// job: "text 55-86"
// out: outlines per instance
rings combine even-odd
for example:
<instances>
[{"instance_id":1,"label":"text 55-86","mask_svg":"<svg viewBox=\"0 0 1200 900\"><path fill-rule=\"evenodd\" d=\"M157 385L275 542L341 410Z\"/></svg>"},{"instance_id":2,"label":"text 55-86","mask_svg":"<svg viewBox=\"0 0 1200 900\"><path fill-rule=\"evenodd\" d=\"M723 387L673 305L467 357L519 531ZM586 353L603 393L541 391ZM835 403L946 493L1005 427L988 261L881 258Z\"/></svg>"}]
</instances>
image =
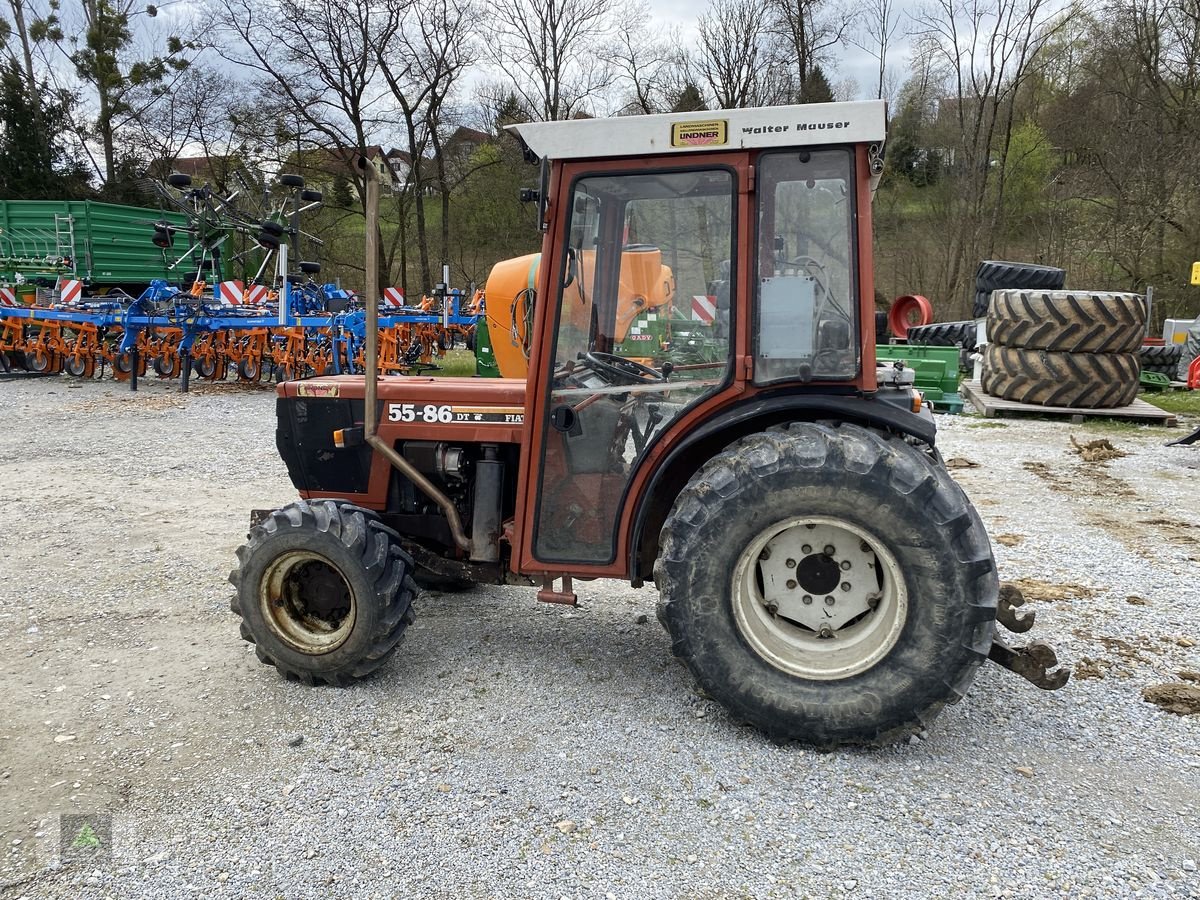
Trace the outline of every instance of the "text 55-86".
<instances>
[{"instance_id":1,"label":"text 55-86","mask_svg":"<svg viewBox=\"0 0 1200 900\"><path fill-rule=\"evenodd\" d=\"M390 404L388 412L388 421L393 422L401 422L408 423L419 421L429 424L444 423L450 423L454 421L454 415L452 407L448 405L437 405L429 404L420 406L410 403Z\"/></svg>"}]
</instances>

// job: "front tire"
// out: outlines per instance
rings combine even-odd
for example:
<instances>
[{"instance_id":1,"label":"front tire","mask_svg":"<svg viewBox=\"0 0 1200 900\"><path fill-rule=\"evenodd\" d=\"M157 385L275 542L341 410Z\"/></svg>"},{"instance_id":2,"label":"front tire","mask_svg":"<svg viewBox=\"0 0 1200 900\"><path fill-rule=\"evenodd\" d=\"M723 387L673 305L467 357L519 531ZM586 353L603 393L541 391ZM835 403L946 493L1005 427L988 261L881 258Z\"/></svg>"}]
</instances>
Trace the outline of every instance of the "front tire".
<instances>
[{"instance_id":1,"label":"front tire","mask_svg":"<svg viewBox=\"0 0 1200 900\"><path fill-rule=\"evenodd\" d=\"M250 531L249 541L237 550L239 565L228 578L237 589L230 608L242 618L241 637L255 645L259 661L275 667L283 676L313 684L343 685L372 674L393 654L413 617L412 604L416 593L412 559L399 545L399 537L371 512L344 502L324 500L311 502L299 501L277 510Z\"/></svg>"},{"instance_id":2,"label":"front tire","mask_svg":"<svg viewBox=\"0 0 1200 900\"><path fill-rule=\"evenodd\" d=\"M999 587L985 527L959 487L931 457L902 439L855 426L796 423L778 431L744 437L709 462L681 492L665 524L655 573L662 595L660 615L673 638L673 652L685 662L703 689L740 719L776 738L829 747L845 744L885 745L922 729L946 703L961 699L990 649Z\"/></svg>"}]
</instances>

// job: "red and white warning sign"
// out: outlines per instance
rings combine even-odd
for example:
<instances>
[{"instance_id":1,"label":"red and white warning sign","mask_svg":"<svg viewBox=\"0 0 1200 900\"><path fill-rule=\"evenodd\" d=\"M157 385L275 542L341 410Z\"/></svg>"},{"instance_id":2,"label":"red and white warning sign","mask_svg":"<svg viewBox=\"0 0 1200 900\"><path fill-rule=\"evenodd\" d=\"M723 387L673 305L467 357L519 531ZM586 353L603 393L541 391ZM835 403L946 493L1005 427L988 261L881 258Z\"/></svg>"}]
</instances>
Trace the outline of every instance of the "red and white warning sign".
<instances>
[{"instance_id":1,"label":"red and white warning sign","mask_svg":"<svg viewBox=\"0 0 1200 900\"><path fill-rule=\"evenodd\" d=\"M242 305L244 287L242 282L238 280L222 281L216 287L218 301L224 306L238 306Z\"/></svg>"},{"instance_id":2,"label":"red and white warning sign","mask_svg":"<svg viewBox=\"0 0 1200 900\"><path fill-rule=\"evenodd\" d=\"M383 289L383 305L391 307L403 307L405 303L404 295L400 288L393 287L388 287Z\"/></svg>"},{"instance_id":3,"label":"red and white warning sign","mask_svg":"<svg viewBox=\"0 0 1200 900\"><path fill-rule=\"evenodd\" d=\"M716 308L716 297L709 295L693 295L692 300L692 308L691 319L705 324L712 324L715 318Z\"/></svg>"},{"instance_id":4,"label":"red and white warning sign","mask_svg":"<svg viewBox=\"0 0 1200 900\"><path fill-rule=\"evenodd\" d=\"M82 281L72 279L61 282L60 293L60 302L67 304L73 304L78 302L82 296Z\"/></svg>"},{"instance_id":5,"label":"red and white warning sign","mask_svg":"<svg viewBox=\"0 0 1200 900\"><path fill-rule=\"evenodd\" d=\"M10 307L18 305L15 289L10 287L0 287L0 306L6 306Z\"/></svg>"},{"instance_id":6,"label":"red and white warning sign","mask_svg":"<svg viewBox=\"0 0 1200 900\"><path fill-rule=\"evenodd\" d=\"M268 287L264 285L251 285L245 296L246 303L250 305L262 305L267 301L269 293Z\"/></svg>"}]
</instances>

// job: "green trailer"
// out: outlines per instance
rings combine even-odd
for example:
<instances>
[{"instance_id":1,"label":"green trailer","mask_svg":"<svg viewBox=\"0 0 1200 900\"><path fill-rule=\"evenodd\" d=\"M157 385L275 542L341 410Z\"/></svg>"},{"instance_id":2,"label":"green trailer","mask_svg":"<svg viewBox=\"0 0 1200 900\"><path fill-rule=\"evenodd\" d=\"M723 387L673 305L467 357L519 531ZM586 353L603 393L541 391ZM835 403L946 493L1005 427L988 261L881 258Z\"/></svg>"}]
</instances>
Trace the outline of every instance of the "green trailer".
<instances>
[{"instance_id":1,"label":"green trailer","mask_svg":"<svg viewBox=\"0 0 1200 900\"><path fill-rule=\"evenodd\" d=\"M0 201L0 283L16 281L19 274L25 281L51 284L60 276L76 278L92 288L113 287L142 288L155 278L176 280L185 273L186 263L170 268L188 248L182 234L173 248L163 250L153 244L153 222L164 221L180 228L187 228L187 217L178 212L84 200L80 201Z\"/></svg>"}]
</instances>

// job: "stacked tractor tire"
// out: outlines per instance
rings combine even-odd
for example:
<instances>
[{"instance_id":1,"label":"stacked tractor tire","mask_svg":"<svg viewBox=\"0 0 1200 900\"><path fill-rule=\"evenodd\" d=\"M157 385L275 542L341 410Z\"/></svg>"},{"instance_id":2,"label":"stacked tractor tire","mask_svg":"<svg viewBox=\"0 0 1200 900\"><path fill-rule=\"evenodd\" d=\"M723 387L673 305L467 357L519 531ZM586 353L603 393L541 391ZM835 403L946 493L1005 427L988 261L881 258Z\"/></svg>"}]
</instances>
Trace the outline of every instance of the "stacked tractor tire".
<instances>
[{"instance_id":1,"label":"stacked tractor tire","mask_svg":"<svg viewBox=\"0 0 1200 900\"><path fill-rule=\"evenodd\" d=\"M1113 408L1127 405L1135 399L1139 386L1139 350L1145 330L1146 310L1143 298L1138 294L1029 289L1005 289L992 292L987 308L988 345L983 359L982 388L988 394L1012 401L1068 408Z\"/></svg>"},{"instance_id":2,"label":"stacked tractor tire","mask_svg":"<svg viewBox=\"0 0 1200 900\"><path fill-rule=\"evenodd\" d=\"M1177 378L1177 370L1183 354L1183 346L1179 344L1160 345L1147 345L1140 347L1138 353L1140 366L1142 371L1159 373L1173 379Z\"/></svg>"}]
</instances>

